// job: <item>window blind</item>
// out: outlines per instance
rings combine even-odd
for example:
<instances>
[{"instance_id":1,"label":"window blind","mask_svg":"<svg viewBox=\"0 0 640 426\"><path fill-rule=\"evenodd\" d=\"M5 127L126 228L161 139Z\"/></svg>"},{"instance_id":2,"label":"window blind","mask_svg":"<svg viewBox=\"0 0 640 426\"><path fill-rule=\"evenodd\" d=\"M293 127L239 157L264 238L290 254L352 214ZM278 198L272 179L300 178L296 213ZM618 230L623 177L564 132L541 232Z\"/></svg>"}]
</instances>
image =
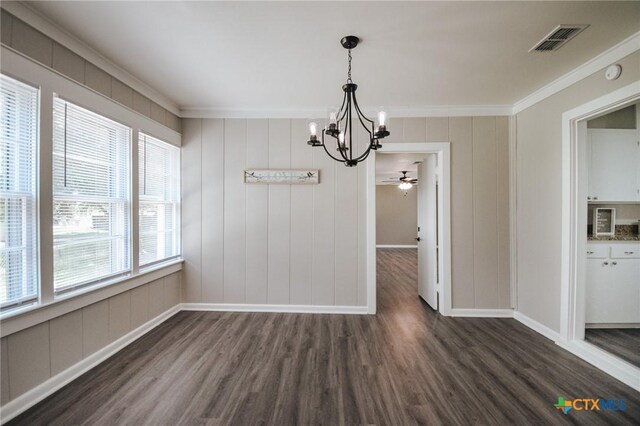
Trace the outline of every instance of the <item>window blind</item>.
<instances>
[{"instance_id":1,"label":"window blind","mask_svg":"<svg viewBox=\"0 0 640 426\"><path fill-rule=\"evenodd\" d=\"M178 148L146 134L140 133L139 138L139 244L139 260L141 267L164 261L180 255L180 152Z\"/></svg>"},{"instance_id":2,"label":"window blind","mask_svg":"<svg viewBox=\"0 0 640 426\"><path fill-rule=\"evenodd\" d=\"M109 279L130 272L130 148L131 132L130 128L59 98L55 98L53 115L54 123L53 146L53 221L54 247L54 291L58 293Z\"/></svg>"},{"instance_id":3,"label":"window blind","mask_svg":"<svg viewBox=\"0 0 640 426\"><path fill-rule=\"evenodd\" d=\"M0 182L0 307L7 308L35 301L38 296L37 209L36 205L38 114L39 89L24 84L0 73L0 136L0 167L1 171Z\"/></svg>"}]
</instances>

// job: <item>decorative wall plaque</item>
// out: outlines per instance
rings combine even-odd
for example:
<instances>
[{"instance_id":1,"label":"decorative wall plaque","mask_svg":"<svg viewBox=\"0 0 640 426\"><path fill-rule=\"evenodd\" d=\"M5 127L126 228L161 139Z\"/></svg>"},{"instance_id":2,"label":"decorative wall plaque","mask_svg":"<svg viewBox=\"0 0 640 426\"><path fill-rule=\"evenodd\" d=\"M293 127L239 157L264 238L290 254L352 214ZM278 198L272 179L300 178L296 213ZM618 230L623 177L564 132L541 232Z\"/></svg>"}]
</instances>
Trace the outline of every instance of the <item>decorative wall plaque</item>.
<instances>
[{"instance_id":1,"label":"decorative wall plaque","mask_svg":"<svg viewBox=\"0 0 640 426\"><path fill-rule=\"evenodd\" d=\"M244 171L244 179L245 183L278 184L319 184L319 170L292 170L288 169L282 170L252 169Z\"/></svg>"}]
</instances>

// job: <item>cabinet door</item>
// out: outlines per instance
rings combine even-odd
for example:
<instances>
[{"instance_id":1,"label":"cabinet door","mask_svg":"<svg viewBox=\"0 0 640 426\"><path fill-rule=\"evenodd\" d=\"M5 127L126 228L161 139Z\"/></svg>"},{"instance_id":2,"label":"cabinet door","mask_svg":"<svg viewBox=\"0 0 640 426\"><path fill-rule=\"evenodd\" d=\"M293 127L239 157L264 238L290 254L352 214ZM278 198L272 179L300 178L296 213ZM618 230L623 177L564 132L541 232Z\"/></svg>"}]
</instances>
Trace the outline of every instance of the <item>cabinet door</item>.
<instances>
[{"instance_id":1,"label":"cabinet door","mask_svg":"<svg viewBox=\"0 0 640 426\"><path fill-rule=\"evenodd\" d=\"M587 195L600 201L640 201L640 166L640 149L637 130L591 129L588 132L591 157L589 162L590 166L588 173L589 190Z\"/></svg>"},{"instance_id":2,"label":"cabinet door","mask_svg":"<svg viewBox=\"0 0 640 426\"><path fill-rule=\"evenodd\" d=\"M611 277L609 287L610 292L613 293L613 298L615 302L610 308L610 320L606 322L635 323L640 323L640 259L613 259L611 262Z\"/></svg>"},{"instance_id":3,"label":"cabinet door","mask_svg":"<svg viewBox=\"0 0 640 426\"><path fill-rule=\"evenodd\" d=\"M588 258L586 262L586 302L585 323L600 323L613 322L608 320L611 309L615 302L615 296L610 292L611 264L610 260L606 259Z\"/></svg>"}]
</instances>

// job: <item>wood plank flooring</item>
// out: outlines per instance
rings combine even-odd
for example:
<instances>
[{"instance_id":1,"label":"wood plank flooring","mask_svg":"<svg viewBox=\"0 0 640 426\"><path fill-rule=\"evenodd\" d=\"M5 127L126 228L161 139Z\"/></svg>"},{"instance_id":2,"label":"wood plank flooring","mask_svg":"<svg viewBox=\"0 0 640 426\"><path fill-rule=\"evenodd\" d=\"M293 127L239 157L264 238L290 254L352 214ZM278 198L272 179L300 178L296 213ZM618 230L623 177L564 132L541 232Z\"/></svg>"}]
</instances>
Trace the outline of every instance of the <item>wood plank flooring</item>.
<instances>
[{"instance_id":1,"label":"wood plank flooring","mask_svg":"<svg viewBox=\"0 0 640 426\"><path fill-rule=\"evenodd\" d=\"M640 329L594 329L585 329L585 340L636 366L640 367Z\"/></svg>"},{"instance_id":2,"label":"wood plank flooring","mask_svg":"<svg viewBox=\"0 0 640 426\"><path fill-rule=\"evenodd\" d=\"M512 319L445 318L433 312L417 298L415 249L380 249L378 260L379 312L376 316L244 313L182 312L14 420L11 424L98 425L232 424L236 425L379 424L481 425L572 424L637 424L640 417L640 394L586 363ZM624 398L627 411L571 412L566 416L552 406L560 395L566 398Z\"/></svg>"}]
</instances>

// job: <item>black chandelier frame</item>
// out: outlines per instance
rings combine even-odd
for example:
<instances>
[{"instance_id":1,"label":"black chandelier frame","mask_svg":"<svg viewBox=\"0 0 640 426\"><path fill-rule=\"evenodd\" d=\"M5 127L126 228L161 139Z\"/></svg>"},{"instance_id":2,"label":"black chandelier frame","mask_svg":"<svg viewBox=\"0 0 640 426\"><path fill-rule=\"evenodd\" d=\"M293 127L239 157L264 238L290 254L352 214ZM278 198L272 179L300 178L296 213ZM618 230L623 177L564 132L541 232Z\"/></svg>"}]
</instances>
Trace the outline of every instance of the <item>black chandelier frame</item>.
<instances>
[{"instance_id":1,"label":"black chandelier frame","mask_svg":"<svg viewBox=\"0 0 640 426\"><path fill-rule=\"evenodd\" d=\"M389 136L390 132L386 128L386 124L380 123L376 130L374 121L365 116L361 110L356 97L357 84L352 81L351 74L351 50L359 44L359 37L351 35L342 38L341 43L344 48L348 50L348 65L347 82L341 87L344 93L342 103L335 117L335 122L331 118L328 125L322 129L320 139L312 132L308 144L314 147L322 147L333 160L344 163L348 167L354 167L360 162L365 161L372 150L377 150L382 147L379 140ZM358 121L369 135L369 144L363 153L354 157L353 134L353 125L355 117ZM335 139L337 147L338 157L330 152L325 142L325 136Z\"/></svg>"}]
</instances>

